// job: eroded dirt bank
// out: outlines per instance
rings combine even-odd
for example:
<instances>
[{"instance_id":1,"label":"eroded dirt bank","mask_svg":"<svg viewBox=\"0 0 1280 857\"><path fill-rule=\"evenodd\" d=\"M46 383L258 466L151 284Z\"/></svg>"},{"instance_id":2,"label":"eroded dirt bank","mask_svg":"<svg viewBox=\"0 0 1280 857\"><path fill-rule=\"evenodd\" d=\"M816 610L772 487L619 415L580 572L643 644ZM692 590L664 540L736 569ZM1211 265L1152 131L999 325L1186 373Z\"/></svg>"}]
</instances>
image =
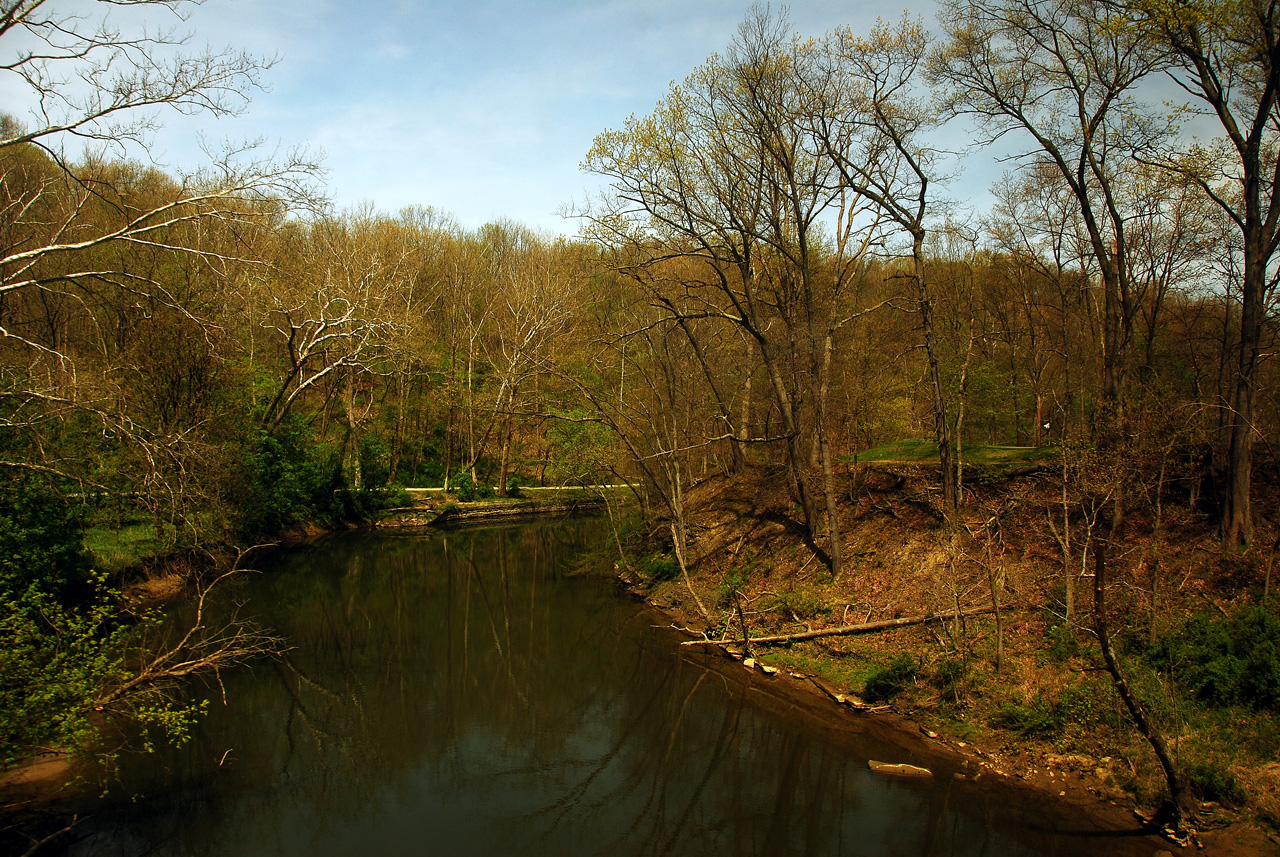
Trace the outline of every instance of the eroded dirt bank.
<instances>
[{"instance_id":1,"label":"eroded dirt bank","mask_svg":"<svg viewBox=\"0 0 1280 857\"><path fill-rule=\"evenodd\" d=\"M1080 522L1048 524L1057 502L1048 481L1031 474L974 486L960 522L948 527L936 513L927 472L888 468L860 474L857 494L842 499L845 572L837 581L800 536L792 503L759 473L709 479L687 497L688 575L680 567L670 540L670 520L655 523L641 555L618 556L618 574L692 640L710 639L721 644L688 647L732 670L750 670L762 689L777 684L811 699L805 706L852 728L883 728L914 749L904 755L940 759L946 775L1017 783L1053 806L1071 806L1109 830L1136 833L1159 802L1164 784L1150 747L1130 726L1099 659L1090 629L1091 581L1081 570L1080 533L1072 545L1073 623L1066 624L1062 534ZM1174 510L1162 522L1158 579L1152 572L1151 522L1134 517L1126 528L1128 542L1112 576L1118 633L1153 637L1199 609L1228 614L1250 591L1241 579L1264 574L1265 556L1222 555L1205 520L1191 512ZM1227 855L1280 854L1280 764L1240 749L1241 735L1214 735L1231 716L1195 722L1175 717L1166 725L1185 765L1226 773L1242 794L1231 804L1200 793L1197 830L1207 853ZM925 617L936 620L866 633L771 644L753 642L759 638ZM1235 712L1256 747L1274 727L1269 715ZM1135 841L1138 854L1180 850L1176 844L1152 836Z\"/></svg>"}]
</instances>

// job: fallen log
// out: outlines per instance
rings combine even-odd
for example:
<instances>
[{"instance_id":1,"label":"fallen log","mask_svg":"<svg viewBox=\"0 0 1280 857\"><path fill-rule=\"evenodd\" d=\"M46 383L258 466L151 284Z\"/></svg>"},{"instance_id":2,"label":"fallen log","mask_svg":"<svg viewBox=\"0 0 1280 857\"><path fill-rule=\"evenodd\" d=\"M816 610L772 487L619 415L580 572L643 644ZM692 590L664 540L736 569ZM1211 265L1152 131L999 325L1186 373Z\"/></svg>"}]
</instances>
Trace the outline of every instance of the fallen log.
<instances>
[{"instance_id":1,"label":"fallen log","mask_svg":"<svg viewBox=\"0 0 1280 857\"><path fill-rule=\"evenodd\" d=\"M790 634L757 637L748 639L749 644L794 642L826 637L869 633L935 622L946 621L993 613L995 608L988 607L970 611L930 614L864 623ZM696 640L684 641L680 645L684 646L729 643L735 640Z\"/></svg>"},{"instance_id":2,"label":"fallen log","mask_svg":"<svg viewBox=\"0 0 1280 857\"><path fill-rule=\"evenodd\" d=\"M896 764L869 760L868 765L869 769L877 773L892 776L921 778L934 776L929 769L903 763Z\"/></svg>"}]
</instances>

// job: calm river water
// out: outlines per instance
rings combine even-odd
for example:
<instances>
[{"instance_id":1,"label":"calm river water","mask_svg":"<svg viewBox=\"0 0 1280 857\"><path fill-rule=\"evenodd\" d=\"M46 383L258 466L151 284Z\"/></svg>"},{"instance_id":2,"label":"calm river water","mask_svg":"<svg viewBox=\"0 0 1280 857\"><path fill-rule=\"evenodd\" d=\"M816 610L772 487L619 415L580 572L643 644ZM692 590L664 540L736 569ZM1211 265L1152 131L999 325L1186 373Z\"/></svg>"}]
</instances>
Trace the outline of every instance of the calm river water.
<instances>
[{"instance_id":1,"label":"calm river water","mask_svg":"<svg viewBox=\"0 0 1280 857\"><path fill-rule=\"evenodd\" d=\"M800 855L1054 855L1123 853L1136 841L1061 832L1078 824L1000 793L953 781L945 769L932 781L892 781L870 773L866 760L910 761L899 748L878 743L848 719L832 724L795 715L791 705L737 665L680 650L651 613L622 594L608 575L574 571L574 557L602 529L592 521L415 536L348 534L282 556L235 584L240 610L285 636L292 647L286 657L224 675L225 696L214 686L208 715L184 748L125 763L120 779L69 853L79 855L298 855L304 857L335 855Z\"/></svg>"}]
</instances>

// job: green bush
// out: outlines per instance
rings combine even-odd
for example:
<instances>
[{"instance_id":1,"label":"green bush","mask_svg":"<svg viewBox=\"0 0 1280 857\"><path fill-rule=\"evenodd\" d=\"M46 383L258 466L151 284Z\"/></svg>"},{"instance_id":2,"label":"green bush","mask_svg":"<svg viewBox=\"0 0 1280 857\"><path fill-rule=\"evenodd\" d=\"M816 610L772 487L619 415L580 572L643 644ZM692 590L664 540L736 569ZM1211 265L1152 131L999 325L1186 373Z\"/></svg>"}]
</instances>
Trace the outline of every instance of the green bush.
<instances>
[{"instance_id":1,"label":"green bush","mask_svg":"<svg viewBox=\"0 0 1280 857\"><path fill-rule=\"evenodd\" d=\"M1070 626L1063 624L1049 624L1046 633L1048 644L1047 653L1054 662L1061 663L1079 654L1079 647L1078 640L1074 631Z\"/></svg>"},{"instance_id":2,"label":"green bush","mask_svg":"<svg viewBox=\"0 0 1280 857\"><path fill-rule=\"evenodd\" d=\"M1187 765L1186 770L1189 785L1194 794L1204 801L1211 801L1230 806L1241 806L1247 801L1247 795L1232 773L1219 765L1212 762L1195 761Z\"/></svg>"},{"instance_id":3,"label":"green bush","mask_svg":"<svg viewBox=\"0 0 1280 857\"><path fill-rule=\"evenodd\" d=\"M89 575L90 558L83 546L84 508L67 501L54 492L48 482L26 475L0 486L0 597L24 598L28 592L36 592L60 600L73 597L73 590L85 585Z\"/></svg>"},{"instance_id":4,"label":"green bush","mask_svg":"<svg viewBox=\"0 0 1280 857\"><path fill-rule=\"evenodd\" d=\"M640 569L647 578L656 582L672 580L679 575L680 569L676 558L669 554L657 553L646 557L642 560Z\"/></svg>"},{"instance_id":5,"label":"green bush","mask_svg":"<svg viewBox=\"0 0 1280 857\"><path fill-rule=\"evenodd\" d=\"M513 498L519 498L523 496L521 489L524 485L525 479L518 474L512 473L507 476L507 496Z\"/></svg>"},{"instance_id":6,"label":"green bush","mask_svg":"<svg viewBox=\"0 0 1280 857\"><path fill-rule=\"evenodd\" d=\"M722 608L729 608L733 603L735 593L744 589L750 577L751 570L747 567L734 567L725 573L717 589L716 596L717 605Z\"/></svg>"},{"instance_id":7,"label":"green bush","mask_svg":"<svg viewBox=\"0 0 1280 857\"><path fill-rule=\"evenodd\" d=\"M958 704L968 672L967 664L963 659L957 658L947 658L939 663L933 678L933 683L945 698L949 698Z\"/></svg>"},{"instance_id":8,"label":"green bush","mask_svg":"<svg viewBox=\"0 0 1280 857\"><path fill-rule=\"evenodd\" d=\"M487 484L477 483L469 474L463 474L450 481L449 490L459 502L472 502L482 499L491 499L496 495L493 487Z\"/></svg>"},{"instance_id":9,"label":"green bush","mask_svg":"<svg viewBox=\"0 0 1280 857\"><path fill-rule=\"evenodd\" d=\"M1103 723L1117 729L1128 723L1127 714L1121 714L1117 708L1118 696L1109 681L1102 682L1085 678L1081 683L1065 688L1053 705L1054 716L1061 724L1072 723L1091 728Z\"/></svg>"},{"instance_id":10,"label":"green bush","mask_svg":"<svg viewBox=\"0 0 1280 857\"><path fill-rule=\"evenodd\" d=\"M5 768L40 748L58 748L76 753L89 752L107 715L121 716L144 727L158 727L177 741L184 737L196 713L195 708L146 685L126 692L131 674L125 655L139 652L139 641L160 627L160 615L128 612L121 594L107 585L105 575L92 573L82 542L83 524L79 509L58 497L46 483L23 479L0 488L0 642L0 768ZM115 700L109 705L102 704L109 695Z\"/></svg>"},{"instance_id":11,"label":"green bush","mask_svg":"<svg viewBox=\"0 0 1280 857\"><path fill-rule=\"evenodd\" d=\"M883 701L891 699L899 694L915 681L919 672L919 665L910 653L902 652L895 656L888 665L875 671L867 677L863 692L864 699L871 701Z\"/></svg>"},{"instance_id":12,"label":"green bush","mask_svg":"<svg viewBox=\"0 0 1280 857\"><path fill-rule=\"evenodd\" d=\"M1168 673L1183 692L1208 705L1224 707L1235 705L1246 705L1261 709L1280 710L1280 617L1260 606L1247 606L1228 618L1198 614L1160 639L1151 654L1151 661L1156 668Z\"/></svg>"},{"instance_id":13,"label":"green bush","mask_svg":"<svg viewBox=\"0 0 1280 857\"><path fill-rule=\"evenodd\" d=\"M232 506L239 509L239 529L246 534L270 534L307 521L329 524L348 519L349 501L335 494L346 488L341 468L340 456L328 445L317 443L304 425L294 419L288 419L273 432L261 428L246 444L241 475L234 493Z\"/></svg>"},{"instance_id":14,"label":"green bush","mask_svg":"<svg viewBox=\"0 0 1280 857\"><path fill-rule=\"evenodd\" d=\"M366 434L360 439L359 456L362 484L368 488L375 489L387 487L390 476L390 468L391 454L383 438L376 434Z\"/></svg>"},{"instance_id":15,"label":"green bush","mask_svg":"<svg viewBox=\"0 0 1280 857\"><path fill-rule=\"evenodd\" d=\"M1039 700L1029 706L1010 702L1003 703L990 720L993 726L1017 732L1024 735L1043 735L1056 733L1061 730L1062 724L1054 707Z\"/></svg>"}]
</instances>

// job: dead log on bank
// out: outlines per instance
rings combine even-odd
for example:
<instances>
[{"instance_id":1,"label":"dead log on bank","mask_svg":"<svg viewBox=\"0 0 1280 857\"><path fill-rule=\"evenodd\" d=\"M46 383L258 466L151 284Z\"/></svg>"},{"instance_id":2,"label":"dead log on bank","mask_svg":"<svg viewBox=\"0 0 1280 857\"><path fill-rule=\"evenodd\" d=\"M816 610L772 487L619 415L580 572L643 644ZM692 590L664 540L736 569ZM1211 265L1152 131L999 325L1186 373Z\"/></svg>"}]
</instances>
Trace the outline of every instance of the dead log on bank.
<instances>
[{"instance_id":1,"label":"dead log on bank","mask_svg":"<svg viewBox=\"0 0 1280 857\"><path fill-rule=\"evenodd\" d=\"M827 637L871 633L911 626L988 614L995 612L993 607L987 607L970 611L930 614L892 619L789 634L749 638L749 644L776 643L783 643L808 640ZM727 638L723 640L696 640L684 641L679 645L686 646L729 643L738 642Z\"/></svg>"}]
</instances>

